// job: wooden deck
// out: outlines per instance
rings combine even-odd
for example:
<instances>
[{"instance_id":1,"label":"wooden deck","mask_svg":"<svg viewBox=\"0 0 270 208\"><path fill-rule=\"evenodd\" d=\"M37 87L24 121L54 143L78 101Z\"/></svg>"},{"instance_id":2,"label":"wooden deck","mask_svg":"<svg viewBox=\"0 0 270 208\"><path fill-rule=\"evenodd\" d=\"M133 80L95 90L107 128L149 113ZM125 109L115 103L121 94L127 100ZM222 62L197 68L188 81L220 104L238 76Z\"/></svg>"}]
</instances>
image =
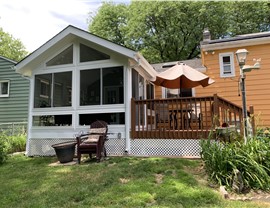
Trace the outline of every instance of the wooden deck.
<instances>
[{"instance_id":1,"label":"wooden deck","mask_svg":"<svg viewBox=\"0 0 270 208\"><path fill-rule=\"evenodd\" d=\"M234 127L242 132L242 108L216 95L204 97L176 98L164 99L136 100L132 99L131 104L131 114L132 118L131 129L131 138L134 139L152 138L169 139L206 139L211 132L215 133L216 128L221 126L226 123ZM253 111L253 107L251 107L248 115L252 115ZM253 129L255 125L253 117L251 117Z\"/></svg>"}]
</instances>

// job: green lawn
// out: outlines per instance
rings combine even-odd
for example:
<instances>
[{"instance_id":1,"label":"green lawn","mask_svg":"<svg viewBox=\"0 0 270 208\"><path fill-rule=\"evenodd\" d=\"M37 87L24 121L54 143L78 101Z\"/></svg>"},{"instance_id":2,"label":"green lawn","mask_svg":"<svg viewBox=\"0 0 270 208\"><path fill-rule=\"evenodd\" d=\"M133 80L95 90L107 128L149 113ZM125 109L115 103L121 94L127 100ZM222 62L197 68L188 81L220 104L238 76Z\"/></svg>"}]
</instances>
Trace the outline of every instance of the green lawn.
<instances>
[{"instance_id":1,"label":"green lawn","mask_svg":"<svg viewBox=\"0 0 270 208\"><path fill-rule=\"evenodd\" d=\"M107 160L100 163L90 162L85 162L80 165L66 166L50 166L48 165L58 160L53 157L30 158L20 155L9 157L6 164L0 166L0 207L27 207L31 208L72 207L117 207L148 207L165 208L174 207L178 208L211 207L247 207L254 208L268 206L252 202L244 202L230 201L222 199L218 192L208 187L205 183L198 179L203 178L203 175L197 171L201 165L200 161L172 158L145 158L123 157L111 157Z\"/></svg>"}]
</instances>

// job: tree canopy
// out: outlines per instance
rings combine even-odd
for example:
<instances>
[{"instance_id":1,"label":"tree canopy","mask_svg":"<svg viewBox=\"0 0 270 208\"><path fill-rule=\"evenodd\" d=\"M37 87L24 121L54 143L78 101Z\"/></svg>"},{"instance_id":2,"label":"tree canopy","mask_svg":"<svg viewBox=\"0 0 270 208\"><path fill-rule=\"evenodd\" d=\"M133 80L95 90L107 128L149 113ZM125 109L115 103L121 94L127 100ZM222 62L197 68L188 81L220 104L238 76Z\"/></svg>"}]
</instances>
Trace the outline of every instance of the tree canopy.
<instances>
[{"instance_id":1,"label":"tree canopy","mask_svg":"<svg viewBox=\"0 0 270 208\"><path fill-rule=\"evenodd\" d=\"M270 21L270 3L263 1L244 1L240 2L234 1L133 1L129 4L118 4L111 2L104 2L96 14L90 14L89 31L92 33L134 50L139 51L152 63L190 59L200 56L200 41L202 41L202 34L205 27L210 30L212 39L231 37L240 34L244 34L265 31L269 31Z\"/></svg>"},{"instance_id":2,"label":"tree canopy","mask_svg":"<svg viewBox=\"0 0 270 208\"><path fill-rule=\"evenodd\" d=\"M8 58L15 61L18 61L24 58L28 53L25 48L25 47L19 39L15 39L13 36L8 33L4 32L2 28L0 28L0 55L4 57Z\"/></svg>"}]
</instances>

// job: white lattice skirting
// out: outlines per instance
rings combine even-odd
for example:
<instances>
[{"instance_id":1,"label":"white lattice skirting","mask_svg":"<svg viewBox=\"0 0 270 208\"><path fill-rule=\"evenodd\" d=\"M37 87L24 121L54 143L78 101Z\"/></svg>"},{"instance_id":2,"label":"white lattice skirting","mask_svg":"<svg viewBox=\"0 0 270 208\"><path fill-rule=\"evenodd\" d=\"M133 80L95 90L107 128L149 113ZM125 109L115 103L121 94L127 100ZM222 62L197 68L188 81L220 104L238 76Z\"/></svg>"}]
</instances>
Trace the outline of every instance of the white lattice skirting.
<instances>
[{"instance_id":1,"label":"white lattice skirting","mask_svg":"<svg viewBox=\"0 0 270 208\"><path fill-rule=\"evenodd\" d=\"M199 157L201 149L199 142L201 140L187 139L183 139L179 140L175 139L134 139L136 140L131 140L130 145L130 150L129 155L134 156L164 156L195 157ZM56 154L52 146L54 144L71 141L76 141L73 139L66 139L46 138L42 139L38 138L32 138L29 142L29 147L27 150L27 156L51 156ZM108 155L126 155L125 149L126 149L125 143L126 143L125 139L109 139L106 143L106 149Z\"/></svg>"}]
</instances>

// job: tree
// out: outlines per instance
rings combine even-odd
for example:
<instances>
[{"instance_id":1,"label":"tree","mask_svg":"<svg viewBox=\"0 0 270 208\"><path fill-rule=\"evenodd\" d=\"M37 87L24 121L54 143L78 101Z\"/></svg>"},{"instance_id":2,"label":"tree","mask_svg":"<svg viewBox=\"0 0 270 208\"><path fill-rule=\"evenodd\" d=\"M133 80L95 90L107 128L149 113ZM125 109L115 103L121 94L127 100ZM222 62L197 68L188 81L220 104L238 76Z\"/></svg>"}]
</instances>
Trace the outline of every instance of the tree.
<instances>
[{"instance_id":1,"label":"tree","mask_svg":"<svg viewBox=\"0 0 270 208\"><path fill-rule=\"evenodd\" d=\"M8 33L4 32L2 28L0 28L0 55L15 61L18 61L24 58L28 53L25 49L24 45L22 43L19 39L15 39L13 36Z\"/></svg>"},{"instance_id":2,"label":"tree","mask_svg":"<svg viewBox=\"0 0 270 208\"><path fill-rule=\"evenodd\" d=\"M265 31L269 31L270 27L270 5L269 1L260 1L240 2L234 1L236 2L228 2L227 13L228 14L229 26L228 30L231 36L236 36L234 35L253 33Z\"/></svg>"},{"instance_id":3,"label":"tree","mask_svg":"<svg viewBox=\"0 0 270 208\"><path fill-rule=\"evenodd\" d=\"M94 34L100 36L109 40L115 43L125 46L128 44L127 41L126 35L127 17L128 6L124 4L115 4L111 2L104 2L101 8L99 9L97 14L90 13L90 20L89 31L90 31Z\"/></svg>"},{"instance_id":4,"label":"tree","mask_svg":"<svg viewBox=\"0 0 270 208\"><path fill-rule=\"evenodd\" d=\"M91 16L91 21L89 27L89 31L114 42L141 52L151 63L160 62L190 59L200 56L200 43L203 31L206 27L210 30L212 39L222 38L239 34L249 33L269 30L270 16L270 8L269 3L263 1L257 2L201 1L132 1L130 5L108 3L104 2L95 16Z\"/></svg>"},{"instance_id":5,"label":"tree","mask_svg":"<svg viewBox=\"0 0 270 208\"><path fill-rule=\"evenodd\" d=\"M223 17L224 11L224 7L219 7L217 2L181 2L183 1L175 2L161 2L156 1L152 2L136 2L136 4L131 4L130 8L134 18L130 18L129 36L135 39L140 39L140 45L136 46L136 49L140 50L147 58L153 62L180 60L191 59L196 57L200 54L199 45L200 41L202 38L202 33L205 27L210 27L211 33L216 36L222 34L227 30L221 26L226 24L226 21ZM213 19L213 13L216 14ZM141 14L139 15L134 15L135 14Z\"/></svg>"}]
</instances>

